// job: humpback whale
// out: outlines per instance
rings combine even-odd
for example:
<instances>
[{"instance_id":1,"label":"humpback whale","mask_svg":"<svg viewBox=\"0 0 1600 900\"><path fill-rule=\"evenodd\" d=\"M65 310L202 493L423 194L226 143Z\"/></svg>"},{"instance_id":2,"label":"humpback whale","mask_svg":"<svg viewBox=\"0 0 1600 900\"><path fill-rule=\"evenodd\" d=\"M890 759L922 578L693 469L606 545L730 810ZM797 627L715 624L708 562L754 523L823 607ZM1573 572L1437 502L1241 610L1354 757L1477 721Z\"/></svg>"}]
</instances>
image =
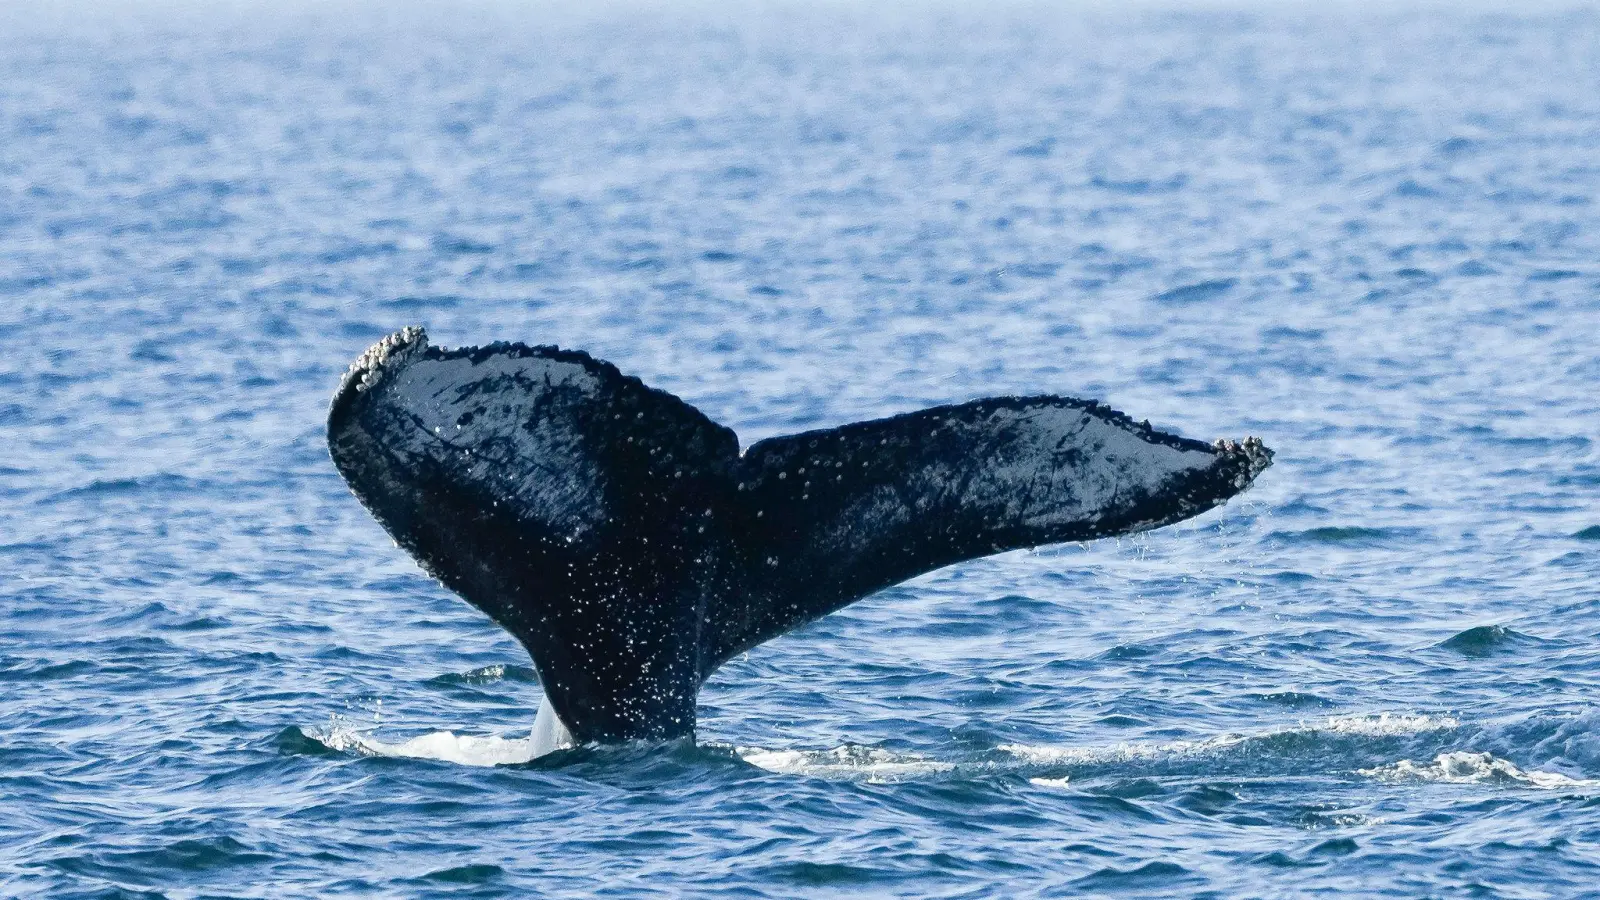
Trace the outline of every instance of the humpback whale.
<instances>
[{"instance_id":1,"label":"humpback whale","mask_svg":"<svg viewBox=\"0 0 1600 900\"><path fill-rule=\"evenodd\" d=\"M1056 396L996 397L764 440L742 449L735 433L681 400L582 352L516 343L453 349L433 347L420 327L408 327L373 345L349 367L330 405L328 435L331 458L357 498L425 571L506 628L528 650L546 695L535 726L535 743L608 743L693 736L697 690L722 662L897 582L952 563L1013 549L1138 532L1196 516L1244 490L1271 463L1272 453L1255 438L1209 444L1164 433L1095 402Z\"/></svg>"}]
</instances>

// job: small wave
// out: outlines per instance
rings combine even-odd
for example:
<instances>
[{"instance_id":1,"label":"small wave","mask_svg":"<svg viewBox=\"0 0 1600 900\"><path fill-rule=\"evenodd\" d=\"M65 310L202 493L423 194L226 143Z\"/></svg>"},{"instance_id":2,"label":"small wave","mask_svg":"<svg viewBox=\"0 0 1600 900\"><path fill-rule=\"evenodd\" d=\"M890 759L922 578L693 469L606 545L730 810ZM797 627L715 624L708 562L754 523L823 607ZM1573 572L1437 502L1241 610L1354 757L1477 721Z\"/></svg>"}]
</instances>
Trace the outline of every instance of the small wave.
<instances>
[{"instance_id":1,"label":"small wave","mask_svg":"<svg viewBox=\"0 0 1600 900\"><path fill-rule=\"evenodd\" d=\"M410 883L422 885L435 884L462 884L466 885L490 883L504 877L505 870L494 864L469 864L434 871L416 878L410 879Z\"/></svg>"},{"instance_id":2,"label":"small wave","mask_svg":"<svg viewBox=\"0 0 1600 900\"><path fill-rule=\"evenodd\" d=\"M1254 699L1264 702L1293 709L1297 709L1313 707L1330 707L1334 705L1332 700L1310 693L1288 690L1272 692L1258 693L1251 695Z\"/></svg>"},{"instance_id":3,"label":"small wave","mask_svg":"<svg viewBox=\"0 0 1600 900\"><path fill-rule=\"evenodd\" d=\"M1327 526L1295 532L1275 531L1268 537L1290 543L1375 546L1388 543L1394 540L1417 536L1421 533L1421 529L1408 527Z\"/></svg>"},{"instance_id":4,"label":"small wave","mask_svg":"<svg viewBox=\"0 0 1600 900\"><path fill-rule=\"evenodd\" d=\"M1523 785L1543 789L1600 788L1600 779L1577 779L1551 772L1523 770L1509 761L1485 752L1442 752L1430 763L1419 764L1408 759L1382 766L1357 770L1359 774L1385 782L1415 781L1457 784L1498 784Z\"/></svg>"},{"instance_id":5,"label":"small wave","mask_svg":"<svg viewBox=\"0 0 1600 900\"><path fill-rule=\"evenodd\" d=\"M1539 639L1499 625L1486 625L1467 629L1440 643L1437 647L1470 657L1484 657L1542 643Z\"/></svg>"},{"instance_id":6,"label":"small wave","mask_svg":"<svg viewBox=\"0 0 1600 900\"><path fill-rule=\"evenodd\" d=\"M96 672L100 668L97 664L82 660L68 660L60 662L53 662L41 659L28 661L20 665L12 666L0 666L0 682L42 682L68 679Z\"/></svg>"},{"instance_id":7,"label":"small wave","mask_svg":"<svg viewBox=\"0 0 1600 900\"><path fill-rule=\"evenodd\" d=\"M1182 304L1200 303L1217 299L1232 290L1239 283L1237 278L1226 278L1186 285L1168 290L1156 296L1154 300L1159 303Z\"/></svg>"},{"instance_id":8,"label":"small wave","mask_svg":"<svg viewBox=\"0 0 1600 900\"><path fill-rule=\"evenodd\" d=\"M1324 812L1319 810L1307 810L1292 819L1297 825L1308 830L1335 829L1379 825L1388 822L1384 817L1338 810Z\"/></svg>"},{"instance_id":9,"label":"small wave","mask_svg":"<svg viewBox=\"0 0 1600 900\"><path fill-rule=\"evenodd\" d=\"M1167 889L1196 878L1189 870L1175 863L1160 861L1155 861L1127 870L1110 867L1103 868L1074 882L1077 886L1102 891L1151 891L1157 889Z\"/></svg>"},{"instance_id":10,"label":"small wave","mask_svg":"<svg viewBox=\"0 0 1600 900\"><path fill-rule=\"evenodd\" d=\"M862 885L881 880L892 880L892 873L869 868L833 862L816 862L801 860L766 866L759 870L762 877L807 887L840 889L846 886Z\"/></svg>"},{"instance_id":11,"label":"small wave","mask_svg":"<svg viewBox=\"0 0 1600 900\"><path fill-rule=\"evenodd\" d=\"M52 499L63 499L88 496L109 496L132 495L146 492L167 493L177 493L201 490L207 486L207 482L173 473L162 472L151 475L116 479L98 479L81 486L63 490L55 494Z\"/></svg>"},{"instance_id":12,"label":"small wave","mask_svg":"<svg viewBox=\"0 0 1600 900\"><path fill-rule=\"evenodd\" d=\"M1579 540L1600 541L1600 525L1585 528L1573 534L1572 537Z\"/></svg>"}]
</instances>

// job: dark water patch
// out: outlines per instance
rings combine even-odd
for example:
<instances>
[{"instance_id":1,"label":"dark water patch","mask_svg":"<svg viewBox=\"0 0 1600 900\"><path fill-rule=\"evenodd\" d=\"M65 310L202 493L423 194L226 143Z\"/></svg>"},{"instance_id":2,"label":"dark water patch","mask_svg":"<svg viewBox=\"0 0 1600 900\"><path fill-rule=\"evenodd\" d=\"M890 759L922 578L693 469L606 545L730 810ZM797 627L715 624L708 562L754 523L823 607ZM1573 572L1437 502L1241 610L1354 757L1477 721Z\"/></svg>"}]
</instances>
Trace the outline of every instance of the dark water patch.
<instances>
[{"instance_id":1,"label":"dark water patch","mask_svg":"<svg viewBox=\"0 0 1600 900\"><path fill-rule=\"evenodd\" d=\"M1200 654L1162 667L1185 672L1185 677L1194 677L1206 672L1224 678L1245 671L1259 669L1260 667L1248 661L1229 659L1209 654Z\"/></svg>"},{"instance_id":2,"label":"dark water patch","mask_svg":"<svg viewBox=\"0 0 1600 900\"><path fill-rule=\"evenodd\" d=\"M284 756L307 756L322 757L341 756L340 752L317 738L308 734L297 726L287 726L272 739L272 744L277 753Z\"/></svg>"},{"instance_id":3,"label":"dark water patch","mask_svg":"<svg viewBox=\"0 0 1600 900\"><path fill-rule=\"evenodd\" d=\"M5 277L0 277L0 294L19 294L49 286L57 280L52 276L39 274L37 275L16 275Z\"/></svg>"},{"instance_id":4,"label":"dark water patch","mask_svg":"<svg viewBox=\"0 0 1600 900\"><path fill-rule=\"evenodd\" d=\"M237 584L249 580L244 576L232 571L214 571L206 574L200 583L207 586L226 585Z\"/></svg>"},{"instance_id":5,"label":"dark water patch","mask_svg":"<svg viewBox=\"0 0 1600 900\"><path fill-rule=\"evenodd\" d=\"M1031 279L1047 279L1055 276L1061 268L1061 263L1024 263L1007 267L1007 271L1020 277Z\"/></svg>"},{"instance_id":6,"label":"dark water patch","mask_svg":"<svg viewBox=\"0 0 1600 900\"><path fill-rule=\"evenodd\" d=\"M1413 527L1325 526L1301 531L1274 531L1267 537L1291 544L1310 544L1364 546L1379 547L1394 544L1424 534L1424 529Z\"/></svg>"},{"instance_id":7,"label":"dark water patch","mask_svg":"<svg viewBox=\"0 0 1600 900\"><path fill-rule=\"evenodd\" d=\"M1426 199L1437 198L1441 193L1434 188L1425 185L1413 179L1406 179L1394 188L1393 195L1405 198Z\"/></svg>"},{"instance_id":8,"label":"dark water patch","mask_svg":"<svg viewBox=\"0 0 1600 900\"><path fill-rule=\"evenodd\" d=\"M1240 797L1231 791L1213 785L1202 785L1184 791L1171 801L1174 805L1193 813L1213 818L1240 801Z\"/></svg>"},{"instance_id":9,"label":"dark water patch","mask_svg":"<svg viewBox=\"0 0 1600 900\"><path fill-rule=\"evenodd\" d=\"M101 620L104 625L124 625L143 622L154 623L173 616L172 610L159 601L152 601L136 608L120 611L108 616Z\"/></svg>"},{"instance_id":10,"label":"dark water patch","mask_svg":"<svg viewBox=\"0 0 1600 900\"><path fill-rule=\"evenodd\" d=\"M1330 708L1335 705L1332 700L1310 693L1295 691L1278 691L1266 693L1260 693L1249 695L1254 699L1264 703L1291 709L1324 708Z\"/></svg>"},{"instance_id":11,"label":"dark water patch","mask_svg":"<svg viewBox=\"0 0 1600 900\"><path fill-rule=\"evenodd\" d=\"M839 863L816 862L803 860L775 864L763 867L754 873L760 878L801 887L842 889L854 886L863 886L895 880L901 876L897 872Z\"/></svg>"},{"instance_id":12,"label":"dark water patch","mask_svg":"<svg viewBox=\"0 0 1600 900\"><path fill-rule=\"evenodd\" d=\"M1313 502L1305 496L1299 496L1284 503L1274 510L1276 516L1326 516L1331 512L1327 507Z\"/></svg>"},{"instance_id":13,"label":"dark water patch","mask_svg":"<svg viewBox=\"0 0 1600 900\"><path fill-rule=\"evenodd\" d=\"M745 761L732 746L709 743L699 744L689 740L674 740L664 742L640 741L617 745L589 745L556 751L520 764L504 766L507 770L553 772L627 789L636 788L644 790L670 789L674 786L704 784L707 777L737 780L765 778L773 774Z\"/></svg>"},{"instance_id":14,"label":"dark water patch","mask_svg":"<svg viewBox=\"0 0 1600 900\"><path fill-rule=\"evenodd\" d=\"M1333 838L1322 842L1307 851L1314 856L1333 857L1346 856L1355 853L1359 850L1359 844L1351 838Z\"/></svg>"},{"instance_id":15,"label":"dark water patch","mask_svg":"<svg viewBox=\"0 0 1600 900\"><path fill-rule=\"evenodd\" d=\"M1097 175L1091 178L1090 185L1114 193L1133 195L1162 194L1178 191L1189 183L1188 175L1178 174L1165 179L1131 179L1121 180Z\"/></svg>"},{"instance_id":16,"label":"dark water patch","mask_svg":"<svg viewBox=\"0 0 1600 900\"><path fill-rule=\"evenodd\" d=\"M1119 779L1106 784L1088 787L1090 793L1126 800L1134 800L1162 796L1170 793L1170 788L1155 780L1147 778L1137 778L1133 779Z\"/></svg>"},{"instance_id":17,"label":"dark water patch","mask_svg":"<svg viewBox=\"0 0 1600 900\"><path fill-rule=\"evenodd\" d=\"M453 309L461 305L463 301L462 296L451 294L440 294L436 295L408 295L391 298L381 302L382 306L389 309L408 312Z\"/></svg>"},{"instance_id":18,"label":"dark water patch","mask_svg":"<svg viewBox=\"0 0 1600 900\"><path fill-rule=\"evenodd\" d=\"M1287 341L1294 342L1305 342L1320 341L1325 338L1326 332L1322 329L1308 328L1304 329L1285 326L1274 326L1263 329L1260 333L1262 341L1271 342Z\"/></svg>"},{"instance_id":19,"label":"dark water patch","mask_svg":"<svg viewBox=\"0 0 1600 900\"><path fill-rule=\"evenodd\" d=\"M1267 853L1257 855L1249 859L1250 863L1271 868L1284 869L1305 868L1317 865L1316 862L1298 859L1282 851L1272 851Z\"/></svg>"},{"instance_id":20,"label":"dark water patch","mask_svg":"<svg viewBox=\"0 0 1600 900\"><path fill-rule=\"evenodd\" d=\"M97 479L79 487L71 488L51 495L50 500L90 497L96 498L140 495L189 494L205 491L213 487L209 482L172 473L163 473L127 478Z\"/></svg>"},{"instance_id":21,"label":"dark water patch","mask_svg":"<svg viewBox=\"0 0 1600 900\"><path fill-rule=\"evenodd\" d=\"M1600 525L1585 528L1571 535L1571 537L1578 540L1593 541L1600 541Z\"/></svg>"},{"instance_id":22,"label":"dark water patch","mask_svg":"<svg viewBox=\"0 0 1600 900\"><path fill-rule=\"evenodd\" d=\"M181 840L157 849L109 852L103 851L56 857L46 862L51 868L75 875L126 883L133 882L179 880L191 875L273 862L276 857L252 850L232 838L225 837Z\"/></svg>"},{"instance_id":23,"label":"dark water patch","mask_svg":"<svg viewBox=\"0 0 1600 900\"><path fill-rule=\"evenodd\" d=\"M930 639L948 638L953 639L981 637L994 634L1006 627L1004 623L980 616L965 616L930 622L907 628L894 628L889 631L898 634L913 635Z\"/></svg>"},{"instance_id":24,"label":"dark water patch","mask_svg":"<svg viewBox=\"0 0 1600 900\"><path fill-rule=\"evenodd\" d=\"M1531 282L1549 282L1569 280L1582 277L1582 273L1574 270L1560 269L1552 270L1539 270L1528 275L1527 280Z\"/></svg>"},{"instance_id":25,"label":"dark water patch","mask_svg":"<svg viewBox=\"0 0 1600 900\"><path fill-rule=\"evenodd\" d=\"M316 260L325 265L338 265L355 261L394 255L400 251L399 245L392 241L383 241L379 242L361 242L348 244L319 254Z\"/></svg>"},{"instance_id":26,"label":"dark water patch","mask_svg":"<svg viewBox=\"0 0 1600 900\"><path fill-rule=\"evenodd\" d=\"M1136 644L1125 644L1113 647L1100 654L1095 658L1111 661L1143 659L1155 655L1161 651L1157 648Z\"/></svg>"},{"instance_id":27,"label":"dark water patch","mask_svg":"<svg viewBox=\"0 0 1600 900\"><path fill-rule=\"evenodd\" d=\"M739 255L730 251L716 250L710 250L701 254L700 258L704 261L716 263L728 263L738 261Z\"/></svg>"},{"instance_id":28,"label":"dark water patch","mask_svg":"<svg viewBox=\"0 0 1600 900\"><path fill-rule=\"evenodd\" d=\"M1097 822L1114 827L1147 827L1163 822L1163 815L1159 815L1148 805L1121 796L1099 793L1086 793L1082 794L1068 793L1061 798L1061 802L1072 809L1075 813ZM1053 776L1059 772L1050 772Z\"/></svg>"},{"instance_id":29,"label":"dark water patch","mask_svg":"<svg viewBox=\"0 0 1600 900\"><path fill-rule=\"evenodd\" d=\"M1318 581L1317 577L1308 573L1293 571L1283 571L1268 574L1267 578L1280 584L1297 585Z\"/></svg>"},{"instance_id":30,"label":"dark water patch","mask_svg":"<svg viewBox=\"0 0 1600 900\"><path fill-rule=\"evenodd\" d=\"M1467 629L1440 643L1438 647L1467 657L1481 658L1538 646L1546 642L1535 637L1521 633L1501 625L1485 625Z\"/></svg>"},{"instance_id":31,"label":"dark water patch","mask_svg":"<svg viewBox=\"0 0 1600 900\"><path fill-rule=\"evenodd\" d=\"M30 660L0 668L0 682L22 682L26 683L63 680L98 673L101 667L97 664L84 660L70 660L62 662L51 662L47 660Z\"/></svg>"},{"instance_id":32,"label":"dark water patch","mask_svg":"<svg viewBox=\"0 0 1600 900\"><path fill-rule=\"evenodd\" d=\"M256 851L229 836L219 836L206 839L190 839L180 840L160 849L106 855L128 862L181 872L192 872L271 862L275 859L269 854Z\"/></svg>"},{"instance_id":33,"label":"dark water patch","mask_svg":"<svg viewBox=\"0 0 1600 900\"><path fill-rule=\"evenodd\" d=\"M1557 568L1567 568L1583 570L1588 569L1592 564L1592 557L1586 553L1574 551L1562 555L1546 562L1546 566Z\"/></svg>"},{"instance_id":34,"label":"dark water patch","mask_svg":"<svg viewBox=\"0 0 1600 900\"><path fill-rule=\"evenodd\" d=\"M410 880L410 883L422 885L432 884L449 885L469 885L488 884L501 879L506 875L505 870L494 864L469 864L437 870Z\"/></svg>"},{"instance_id":35,"label":"dark water patch","mask_svg":"<svg viewBox=\"0 0 1600 900\"><path fill-rule=\"evenodd\" d=\"M323 661L349 661L371 659L370 655L356 649L342 645L328 645L318 649L313 655L317 659Z\"/></svg>"},{"instance_id":36,"label":"dark water patch","mask_svg":"<svg viewBox=\"0 0 1600 900\"><path fill-rule=\"evenodd\" d=\"M1155 861L1130 869L1105 867L1072 883L1076 886L1087 890L1100 891L1140 891L1169 890L1197 882L1199 878L1182 866L1171 862Z\"/></svg>"},{"instance_id":37,"label":"dark water patch","mask_svg":"<svg viewBox=\"0 0 1600 900\"><path fill-rule=\"evenodd\" d=\"M55 541L53 542L29 542L10 544L0 544L0 554L48 553L58 551L64 546L64 542Z\"/></svg>"},{"instance_id":38,"label":"dark water patch","mask_svg":"<svg viewBox=\"0 0 1600 900\"><path fill-rule=\"evenodd\" d=\"M158 363L171 363L177 361L177 356L170 351L166 343L153 340L146 340L138 343L129 354L129 358L135 361Z\"/></svg>"},{"instance_id":39,"label":"dark water patch","mask_svg":"<svg viewBox=\"0 0 1600 900\"><path fill-rule=\"evenodd\" d=\"M1206 302L1218 299L1230 292L1239 283L1237 278L1227 278L1201 282L1170 289L1152 298L1157 302L1175 304L1189 304Z\"/></svg>"},{"instance_id":40,"label":"dark water patch","mask_svg":"<svg viewBox=\"0 0 1600 900\"><path fill-rule=\"evenodd\" d=\"M281 778L285 764L280 757L293 754L280 754L270 759L231 767L226 770L210 774L195 783L194 788L202 790L248 790L251 785L257 785L275 783Z\"/></svg>"},{"instance_id":41,"label":"dark water patch","mask_svg":"<svg viewBox=\"0 0 1600 900\"><path fill-rule=\"evenodd\" d=\"M267 265L267 261L255 258L233 257L221 257L217 259L218 266L225 275L235 276L254 275L264 270Z\"/></svg>"},{"instance_id":42,"label":"dark water patch","mask_svg":"<svg viewBox=\"0 0 1600 900\"><path fill-rule=\"evenodd\" d=\"M1014 148L1011 152L1014 156L1029 158L1048 158L1052 153L1057 141L1055 137L1046 137L1037 141Z\"/></svg>"},{"instance_id":43,"label":"dark water patch","mask_svg":"<svg viewBox=\"0 0 1600 900\"><path fill-rule=\"evenodd\" d=\"M169 900L169 895L153 890L136 889L115 885L111 885L78 891L63 891L53 888L49 895L55 900ZM208 895L207 900L212 900Z\"/></svg>"},{"instance_id":44,"label":"dark water patch","mask_svg":"<svg viewBox=\"0 0 1600 900\"><path fill-rule=\"evenodd\" d=\"M1497 442L1507 448L1522 450L1547 450L1551 449L1568 450L1587 450L1593 442L1582 434L1550 437L1508 437L1498 438Z\"/></svg>"},{"instance_id":45,"label":"dark water patch","mask_svg":"<svg viewBox=\"0 0 1600 900\"><path fill-rule=\"evenodd\" d=\"M435 237L432 243L433 249L439 253L449 255L476 255L492 253L495 249L493 245L463 236L443 234Z\"/></svg>"}]
</instances>

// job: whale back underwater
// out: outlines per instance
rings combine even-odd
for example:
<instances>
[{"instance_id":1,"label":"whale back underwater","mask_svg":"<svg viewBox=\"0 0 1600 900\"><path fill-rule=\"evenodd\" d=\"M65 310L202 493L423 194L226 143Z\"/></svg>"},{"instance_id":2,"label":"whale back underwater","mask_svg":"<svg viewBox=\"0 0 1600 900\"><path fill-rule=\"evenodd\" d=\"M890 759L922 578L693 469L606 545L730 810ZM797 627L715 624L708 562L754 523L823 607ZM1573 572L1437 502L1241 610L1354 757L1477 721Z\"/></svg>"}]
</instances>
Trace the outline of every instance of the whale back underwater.
<instances>
[{"instance_id":1,"label":"whale back underwater","mask_svg":"<svg viewBox=\"0 0 1600 900\"><path fill-rule=\"evenodd\" d=\"M410 326L378 342L352 364L330 406L327 438L334 462L360 500L425 570L506 628L529 651L546 695L535 729L536 747L692 737L698 688L728 659L874 592L948 564L1013 549L1133 533L1193 517L1246 489L1273 457L1255 438L1206 444L1159 431L1094 402L1051 396L991 398L761 441L742 451L736 435L684 402L581 352L506 343L450 350L431 347L422 329Z\"/></svg>"}]
</instances>

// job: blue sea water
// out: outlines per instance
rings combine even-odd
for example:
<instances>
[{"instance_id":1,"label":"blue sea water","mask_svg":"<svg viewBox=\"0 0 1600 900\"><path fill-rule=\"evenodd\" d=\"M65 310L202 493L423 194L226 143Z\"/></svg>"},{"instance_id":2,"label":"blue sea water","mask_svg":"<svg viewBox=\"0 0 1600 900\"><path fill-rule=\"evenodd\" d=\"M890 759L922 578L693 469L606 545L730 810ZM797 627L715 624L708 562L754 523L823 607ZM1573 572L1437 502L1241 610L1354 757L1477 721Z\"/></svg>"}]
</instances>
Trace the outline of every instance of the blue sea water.
<instances>
[{"instance_id":1,"label":"blue sea water","mask_svg":"<svg viewBox=\"0 0 1600 900\"><path fill-rule=\"evenodd\" d=\"M984 896L1594 896L1600 879L1600 12L1549 6L1508 12L1447 6L875 5L557 9L518 5L401 6L0 6L0 895L61 897ZM699 745L575 750L526 761L540 686L520 645L416 569L347 492L324 452L325 405L345 365L375 339L411 323L447 346L511 338L585 349L683 397L751 440L983 395L1050 392L1090 397L1195 438L1262 436L1279 456L1250 493L1194 521L1134 538L1005 554L927 574L753 651L722 669L702 694Z\"/></svg>"}]
</instances>

